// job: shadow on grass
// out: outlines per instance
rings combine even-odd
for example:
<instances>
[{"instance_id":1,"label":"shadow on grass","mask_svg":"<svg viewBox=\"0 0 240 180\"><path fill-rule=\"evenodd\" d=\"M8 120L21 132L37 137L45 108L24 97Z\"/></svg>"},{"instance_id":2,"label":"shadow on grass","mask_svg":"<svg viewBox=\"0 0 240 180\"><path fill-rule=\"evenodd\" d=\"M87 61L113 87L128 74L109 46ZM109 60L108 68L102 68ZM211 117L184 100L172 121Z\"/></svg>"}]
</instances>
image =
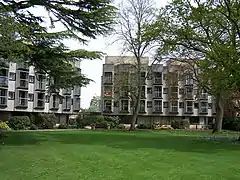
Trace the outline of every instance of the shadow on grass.
<instances>
[{"instance_id":1,"label":"shadow on grass","mask_svg":"<svg viewBox=\"0 0 240 180\"><path fill-rule=\"evenodd\" d=\"M103 146L114 148L118 148L126 150L132 150L140 148L147 148L172 150L184 152L193 152L210 153L214 153L217 151L238 151L240 146L240 145L236 144L235 145L229 142L218 142L202 140L198 137L194 136L180 136L161 133L141 132L128 133L124 132L94 132L90 131L80 132L73 132L67 131L69 132L9 132L4 140L5 145L21 146L28 145L42 144L46 143L46 146L56 143L67 145L67 144Z\"/></svg>"}]
</instances>

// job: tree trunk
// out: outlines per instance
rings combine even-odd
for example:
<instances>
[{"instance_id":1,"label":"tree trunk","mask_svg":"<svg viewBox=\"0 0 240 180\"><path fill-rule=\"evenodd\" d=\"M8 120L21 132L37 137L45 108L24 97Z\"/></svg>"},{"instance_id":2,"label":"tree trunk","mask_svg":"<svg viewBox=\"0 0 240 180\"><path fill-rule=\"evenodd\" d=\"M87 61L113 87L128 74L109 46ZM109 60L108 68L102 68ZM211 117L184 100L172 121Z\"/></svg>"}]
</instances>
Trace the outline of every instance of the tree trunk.
<instances>
[{"instance_id":1,"label":"tree trunk","mask_svg":"<svg viewBox=\"0 0 240 180\"><path fill-rule=\"evenodd\" d=\"M224 112L224 107L223 98L221 94L219 92L216 96L216 117L214 126L213 133L218 132L220 132L222 129L222 124Z\"/></svg>"},{"instance_id":2,"label":"tree trunk","mask_svg":"<svg viewBox=\"0 0 240 180\"><path fill-rule=\"evenodd\" d=\"M135 102L137 103L134 103L133 112L132 120L131 121L131 125L129 130L133 130L135 129L135 125L137 120L140 108L141 92L142 85L141 84L141 64L140 57L136 57L137 61L137 81L138 87L136 100Z\"/></svg>"}]
</instances>

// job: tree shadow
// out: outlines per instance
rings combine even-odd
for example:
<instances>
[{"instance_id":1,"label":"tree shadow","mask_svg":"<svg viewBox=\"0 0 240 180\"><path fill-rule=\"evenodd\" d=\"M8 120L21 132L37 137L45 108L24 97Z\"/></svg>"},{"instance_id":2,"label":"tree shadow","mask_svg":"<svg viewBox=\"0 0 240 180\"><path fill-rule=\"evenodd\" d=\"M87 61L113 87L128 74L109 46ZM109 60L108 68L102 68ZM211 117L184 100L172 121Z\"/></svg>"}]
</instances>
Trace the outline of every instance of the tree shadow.
<instances>
[{"instance_id":1,"label":"tree shadow","mask_svg":"<svg viewBox=\"0 0 240 180\"><path fill-rule=\"evenodd\" d=\"M110 132L98 132L86 131L81 133L68 131L69 132L19 132L9 133L5 139L5 144L8 145L22 146L27 145L32 145L45 142L50 143L70 144L83 145L95 145L104 146L112 148L117 148L125 150L144 149L144 148L159 149L173 150L183 152L215 153L217 151L239 151L239 144L233 144L229 142L206 141L196 136L181 136L165 134L158 133L144 132L145 133L137 132L132 133Z\"/></svg>"}]
</instances>

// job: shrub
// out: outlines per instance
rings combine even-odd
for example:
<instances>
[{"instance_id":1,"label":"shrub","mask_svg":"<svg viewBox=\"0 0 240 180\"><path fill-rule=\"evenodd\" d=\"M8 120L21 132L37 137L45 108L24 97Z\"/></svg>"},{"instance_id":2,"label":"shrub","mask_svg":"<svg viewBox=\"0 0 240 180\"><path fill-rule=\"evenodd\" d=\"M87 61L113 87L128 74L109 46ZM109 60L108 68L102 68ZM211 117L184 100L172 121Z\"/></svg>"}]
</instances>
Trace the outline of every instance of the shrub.
<instances>
[{"instance_id":1,"label":"shrub","mask_svg":"<svg viewBox=\"0 0 240 180\"><path fill-rule=\"evenodd\" d=\"M31 121L30 123L30 118L27 116L14 116L10 118L9 123L10 128L11 128L15 130L19 130L28 129L30 127Z\"/></svg>"},{"instance_id":2,"label":"shrub","mask_svg":"<svg viewBox=\"0 0 240 180\"><path fill-rule=\"evenodd\" d=\"M68 128L67 124L60 124L58 127L58 129L67 129Z\"/></svg>"},{"instance_id":3,"label":"shrub","mask_svg":"<svg viewBox=\"0 0 240 180\"><path fill-rule=\"evenodd\" d=\"M37 128L46 129L53 129L57 121L57 116L56 118L55 114L48 114L42 113L38 115L37 115L35 119L35 124L39 127Z\"/></svg>"},{"instance_id":4,"label":"shrub","mask_svg":"<svg viewBox=\"0 0 240 180\"><path fill-rule=\"evenodd\" d=\"M28 129L33 130L37 130L38 128L35 124L31 124L30 128Z\"/></svg>"},{"instance_id":5,"label":"shrub","mask_svg":"<svg viewBox=\"0 0 240 180\"><path fill-rule=\"evenodd\" d=\"M125 129L125 126L123 124L119 124L115 127L118 129Z\"/></svg>"},{"instance_id":6,"label":"shrub","mask_svg":"<svg viewBox=\"0 0 240 180\"><path fill-rule=\"evenodd\" d=\"M120 119L118 116L106 116L105 115L104 120L108 122L111 127L111 128L115 128L119 123Z\"/></svg>"},{"instance_id":7,"label":"shrub","mask_svg":"<svg viewBox=\"0 0 240 180\"><path fill-rule=\"evenodd\" d=\"M5 130L10 130L10 127L6 124L8 123L0 121L0 129Z\"/></svg>"},{"instance_id":8,"label":"shrub","mask_svg":"<svg viewBox=\"0 0 240 180\"><path fill-rule=\"evenodd\" d=\"M110 124L106 121L101 121L96 123L96 128L102 128L107 129L109 125Z\"/></svg>"},{"instance_id":9,"label":"shrub","mask_svg":"<svg viewBox=\"0 0 240 180\"><path fill-rule=\"evenodd\" d=\"M185 119L181 119L183 120L173 120L171 123L171 127L175 129L185 129L189 128L190 124L189 120Z\"/></svg>"},{"instance_id":10,"label":"shrub","mask_svg":"<svg viewBox=\"0 0 240 180\"><path fill-rule=\"evenodd\" d=\"M240 118L238 117L224 117L223 120L223 129L228 130L240 131Z\"/></svg>"},{"instance_id":11,"label":"shrub","mask_svg":"<svg viewBox=\"0 0 240 180\"><path fill-rule=\"evenodd\" d=\"M137 129L152 129L152 126L147 124L139 124L138 126L137 124Z\"/></svg>"}]
</instances>

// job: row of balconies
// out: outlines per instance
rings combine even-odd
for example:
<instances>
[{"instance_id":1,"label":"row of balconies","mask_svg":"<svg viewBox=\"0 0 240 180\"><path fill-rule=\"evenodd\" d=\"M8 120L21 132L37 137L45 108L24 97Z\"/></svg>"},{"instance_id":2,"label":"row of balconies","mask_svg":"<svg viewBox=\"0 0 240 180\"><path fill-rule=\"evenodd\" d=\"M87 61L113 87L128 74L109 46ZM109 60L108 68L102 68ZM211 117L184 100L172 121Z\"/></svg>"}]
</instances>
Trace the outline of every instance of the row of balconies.
<instances>
[{"instance_id":1,"label":"row of balconies","mask_svg":"<svg viewBox=\"0 0 240 180\"><path fill-rule=\"evenodd\" d=\"M20 90L15 91L17 92L8 92L7 89L0 89L0 106L3 107L7 107L8 100L13 100L15 101L15 105L13 105L17 108L27 108L28 106L28 101L30 101L34 102L34 108L37 109L44 109L45 107L45 103L50 103L50 109L54 110L58 110L59 108L59 104L60 104L64 105L62 106L63 110L71 110L71 105L73 105L73 110L75 111L79 111L80 109L80 97L76 96L72 99L71 96L64 96L60 98L60 96L56 94L54 94L49 97L49 95L45 95L45 92L35 92L34 94L30 94L26 91Z\"/></svg>"},{"instance_id":2,"label":"row of balconies","mask_svg":"<svg viewBox=\"0 0 240 180\"><path fill-rule=\"evenodd\" d=\"M152 81L152 84L156 84L161 85L163 84L163 80L166 80L170 83L168 84L174 85L178 84L179 79L177 73L172 73L167 76L169 77L165 77L168 75L157 72L153 72L151 75L146 73L147 72L142 72L141 75L141 82L142 84L146 84L147 79L148 80ZM113 73L111 72L104 72L103 80L103 84L113 84L114 82L113 77ZM193 77L188 75L188 76L185 77L183 81L184 83L184 85L193 85L194 83ZM125 79L129 81L130 84L130 75L129 73L129 77Z\"/></svg>"},{"instance_id":3,"label":"row of balconies","mask_svg":"<svg viewBox=\"0 0 240 180\"><path fill-rule=\"evenodd\" d=\"M167 112L170 114L177 114L179 113L179 109L184 109L184 113L187 114L192 114L194 113L194 109L198 109L199 114L206 114L208 113L208 109L213 109L213 114L214 112L215 114L215 108L214 110L211 103L206 102L202 101L202 102L195 103L192 101L186 101L184 105L184 102L173 101L171 102L162 102L161 100L147 101L147 106L145 100L141 100L140 105L140 113L146 113L146 109L152 109L152 113L157 113L161 114L163 109L163 108L168 110ZM123 113L129 113L129 107L133 107L132 106L128 100L122 100L121 102L120 100L120 105L115 102L114 107L118 107L120 112ZM110 100L105 100L104 103L103 109L104 113L112 113L112 101Z\"/></svg>"}]
</instances>

